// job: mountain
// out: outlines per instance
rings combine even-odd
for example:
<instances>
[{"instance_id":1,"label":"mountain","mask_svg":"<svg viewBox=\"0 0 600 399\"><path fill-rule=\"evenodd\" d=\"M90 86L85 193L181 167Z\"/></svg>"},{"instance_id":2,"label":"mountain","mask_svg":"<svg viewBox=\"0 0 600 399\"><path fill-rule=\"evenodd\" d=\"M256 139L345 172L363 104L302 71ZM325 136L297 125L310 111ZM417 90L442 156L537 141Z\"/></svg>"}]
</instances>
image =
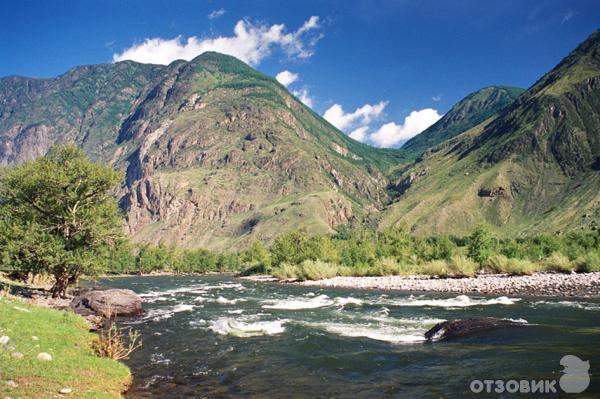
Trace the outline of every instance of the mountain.
<instances>
[{"instance_id":1,"label":"mountain","mask_svg":"<svg viewBox=\"0 0 600 399\"><path fill-rule=\"evenodd\" d=\"M397 151L375 149L352 140L301 103L274 79L258 72L235 58L215 53L205 53L189 62L177 61L167 66L145 65L132 62L78 67L52 80L11 77L0 79L0 164L16 164L42 155L54 143L76 142L93 159L113 165L124 172L125 181L118 193L129 231L137 241L223 249L246 245L256 239L270 240L280 232L303 227L312 233L330 232L337 225L351 222L382 209L388 201L386 170L399 162Z\"/></svg>"},{"instance_id":2,"label":"mountain","mask_svg":"<svg viewBox=\"0 0 600 399\"><path fill-rule=\"evenodd\" d=\"M414 159L426 150L433 147L466 131L482 122L497 113L501 111L513 102L524 90L520 88L504 86L489 86L470 94L455 105L436 123L421 133L410 140L402 146L401 151Z\"/></svg>"},{"instance_id":3,"label":"mountain","mask_svg":"<svg viewBox=\"0 0 600 399\"><path fill-rule=\"evenodd\" d=\"M600 219L600 32L596 32L554 68L505 109L469 130L429 150L416 162L405 169L395 185L400 195L381 217L381 227L407 222L415 232L439 232L468 233L477 223L488 222L504 235L520 234L529 231L562 231L567 229L596 226Z\"/></svg>"},{"instance_id":4,"label":"mountain","mask_svg":"<svg viewBox=\"0 0 600 399\"><path fill-rule=\"evenodd\" d=\"M301 103L278 82L230 56L208 52L188 62L179 60L167 66L139 64L132 62L77 67L54 79L36 79L14 76L0 79L0 165L14 165L44 154L52 144L75 142L92 158L124 171L124 183L116 193L130 233L137 241L219 249L242 248L257 239L269 241L282 232L304 227L310 233L330 233L337 225L363 222L378 223L383 228L406 222L416 233L469 233L477 223L487 222L506 235L594 226L600 221L600 33L596 32L528 90L498 86L481 89L459 102L437 123L397 150L372 148L351 139Z\"/></svg>"}]
</instances>

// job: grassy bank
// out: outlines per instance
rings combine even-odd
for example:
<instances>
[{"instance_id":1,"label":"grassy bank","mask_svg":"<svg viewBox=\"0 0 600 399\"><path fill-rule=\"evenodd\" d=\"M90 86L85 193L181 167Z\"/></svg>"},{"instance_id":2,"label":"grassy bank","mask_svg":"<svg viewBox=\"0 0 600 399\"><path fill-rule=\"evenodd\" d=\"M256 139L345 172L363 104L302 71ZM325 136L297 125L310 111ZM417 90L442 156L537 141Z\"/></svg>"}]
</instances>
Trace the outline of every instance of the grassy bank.
<instances>
[{"instance_id":1,"label":"grassy bank","mask_svg":"<svg viewBox=\"0 0 600 399\"><path fill-rule=\"evenodd\" d=\"M96 334L90 333L83 319L72 313L28 305L18 300L0 297L0 336L7 336L10 340L4 344L0 343L0 397L21 398L52 398L59 397L86 398L119 398L130 382L131 376L129 369L125 365L107 358L98 358L93 349L93 344L97 338ZM51 361L37 360L40 353L49 353L52 357ZM67 395L62 395L58 392L64 388L68 388L73 391Z\"/></svg>"}]
</instances>

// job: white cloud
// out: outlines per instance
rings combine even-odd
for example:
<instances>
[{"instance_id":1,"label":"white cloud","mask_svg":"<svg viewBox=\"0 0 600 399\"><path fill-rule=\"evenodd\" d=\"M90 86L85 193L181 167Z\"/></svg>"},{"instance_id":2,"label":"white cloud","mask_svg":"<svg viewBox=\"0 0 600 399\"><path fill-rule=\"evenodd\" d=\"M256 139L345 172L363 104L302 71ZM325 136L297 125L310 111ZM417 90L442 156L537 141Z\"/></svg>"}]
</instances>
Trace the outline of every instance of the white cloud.
<instances>
[{"instance_id":1,"label":"white cloud","mask_svg":"<svg viewBox=\"0 0 600 399\"><path fill-rule=\"evenodd\" d=\"M432 97L432 101L437 102L441 101L442 97L442 95L437 95Z\"/></svg>"},{"instance_id":2,"label":"white cloud","mask_svg":"<svg viewBox=\"0 0 600 399\"><path fill-rule=\"evenodd\" d=\"M181 35L172 39L154 38L147 38L142 43L134 45L120 53L113 54L113 62L129 60L145 63L161 64L165 65L179 59L190 60L207 51L214 51L233 56L251 65L258 65L266 57L270 55L273 47L278 46L288 57L304 59L309 58L314 54L314 48L318 40L324 36L316 32L320 27L318 16L312 16L297 30L286 34L286 28L284 24L276 24L269 26L251 23L247 20L241 20L236 23L233 36L224 36L201 38L192 36L183 41Z\"/></svg>"},{"instance_id":3,"label":"white cloud","mask_svg":"<svg viewBox=\"0 0 600 399\"><path fill-rule=\"evenodd\" d=\"M376 131L369 135L368 140L377 146L382 147L391 147L399 145L420 133L436 122L442 117L437 110L430 108L426 108L418 111L413 111L404 119L404 123L399 125L394 122L390 122L383 125Z\"/></svg>"},{"instance_id":4,"label":"white cloud","mask_svg":"<svg viewBox=\"0 0 600 399\"><path fill-rule=\"evenodd\" d=\"M208 18L212 20L220 17L226 13L226 10L222 8L220 9L216 9L212 11L208 14Z\"/></svg>"},{"instance_id":5,"label":"white cloud","mask_svg":"<svg viewBox=\"0 0 600 399\"><path fill-rule=\"evenodd\" d=\"M295 96L303 103L307 106L311 108L312 108L313 104L313 100L309 93L308 88L304 87L298 90L293 90L292 93Z\"/></svg>"},{"instance_id":6,"label":"white cloud","mask_svg":"<svg viewBox=\"0 0 600 399\"><path fill-rule=\"evenodd\" d=\"M297 73L290 72L290 71L285 70L281 72L279 72L276 76L276 80L283 85L287 87L288 86L298 80L299 76Z\"/></svg>"},{"instance_id":7,"label":"white cloud","mask_svg":"<svg viewBox=\"0 0 600 399\"><path fill-rule=\"evenodd\" d=\"M358 108L353 113L346 113L340 104L335 104L328 109L326 111L323 116L324 118L339 129L344 130L354 127L358 124L367 125L373 120L379 117L382 113L387 105L387 102L382 101L374 105L366 104Z\"/></svg>"},{"instance_id":8,"label":"white cloud","mask_svg":"<svg viewBox=\"0 0 600 399\"><path fill-rule=\"evenodd\" d=\"M429 108L413 111L405 118L403 124L398 124L392 121L381 125L377 130L371 131L370 124L381 116L387 104L387 101L382 101L374 105L366 104L351 113L344 112L341 105L335 104L328 109L324 114L324 118L341 130L347 131L349 136L358 141L371 144L380 147L397 147L423 131L436 122L442 117L436 109Z\"/></svg>"},{"instance_id":9,"label":"white cloud","mask_svg":"<svg viewBox=\"0 0 600 399\"><path fill-rule=\"evenodd\" d=\"M352 138L360 142L362 142L366 141L367 137L367 133L369 128L369 126L361 126L352 131L349 135Z\"/></svg>"}]
</instances>

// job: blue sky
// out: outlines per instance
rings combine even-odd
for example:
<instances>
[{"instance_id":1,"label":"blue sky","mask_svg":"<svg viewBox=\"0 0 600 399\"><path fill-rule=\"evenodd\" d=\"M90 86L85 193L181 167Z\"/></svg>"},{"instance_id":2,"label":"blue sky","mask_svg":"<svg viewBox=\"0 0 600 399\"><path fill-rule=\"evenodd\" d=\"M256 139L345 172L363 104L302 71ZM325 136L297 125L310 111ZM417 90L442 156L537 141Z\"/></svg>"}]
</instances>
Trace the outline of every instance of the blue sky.
<instances>
[{"instance_id":1,"label":"blue sky","mask_svg":"<svg viewBox=\"0 0 600 399\"><path fill-rule=\"evenodd\" d=\"M465 95L482 87L495 84L527 87L555 65L600 25L600 3L594 0L494 1L287 1L136 1L132 0L94 1L4 1L0 2L0 76L16 74L39 77L54 77L76 65L102 63L127 58L165 62L176 56L191 57L196 50L213 49L227 51L245 60L264 73L274 76L288 70L287 78L298 76L288 87L321 114L354 137L378 146L396 146L434 121Z\"/></svg>"}]
</instances>

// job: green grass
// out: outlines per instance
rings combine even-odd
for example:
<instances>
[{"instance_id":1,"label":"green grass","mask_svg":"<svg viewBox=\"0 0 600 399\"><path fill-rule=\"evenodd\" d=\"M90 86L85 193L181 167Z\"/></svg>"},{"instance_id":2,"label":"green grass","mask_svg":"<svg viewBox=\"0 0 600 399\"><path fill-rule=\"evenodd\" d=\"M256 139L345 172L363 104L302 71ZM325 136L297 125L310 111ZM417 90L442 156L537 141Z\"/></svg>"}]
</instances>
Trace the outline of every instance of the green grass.
<instances>
[{"instance_id":1,"label":"green grass","mask_svg":"<svg viewBox=\"0 0 600 399\"><path fill-rule=\"evenodd\" d=\"M119 398L130 382L131 376L129 369L124 365L110 359L97 357L92 348L93 343L97 336L89 332L82 318L72 313L28 305L22 302L0 297L0 335L8 336L10 340L7 345L0 346L0 397L21 398L48 398L63 397L57 392L64 387L72 388L71 398ZM52 355L53 361L40 361L35 358L42 352L46 352ZM21 360L10 356L14 352L21 352L24 356ZM13 388L6 384L7 379L15 381L19 387ZM40 339L34 340L34 336Z\"/></svg>"}]
</instances>

